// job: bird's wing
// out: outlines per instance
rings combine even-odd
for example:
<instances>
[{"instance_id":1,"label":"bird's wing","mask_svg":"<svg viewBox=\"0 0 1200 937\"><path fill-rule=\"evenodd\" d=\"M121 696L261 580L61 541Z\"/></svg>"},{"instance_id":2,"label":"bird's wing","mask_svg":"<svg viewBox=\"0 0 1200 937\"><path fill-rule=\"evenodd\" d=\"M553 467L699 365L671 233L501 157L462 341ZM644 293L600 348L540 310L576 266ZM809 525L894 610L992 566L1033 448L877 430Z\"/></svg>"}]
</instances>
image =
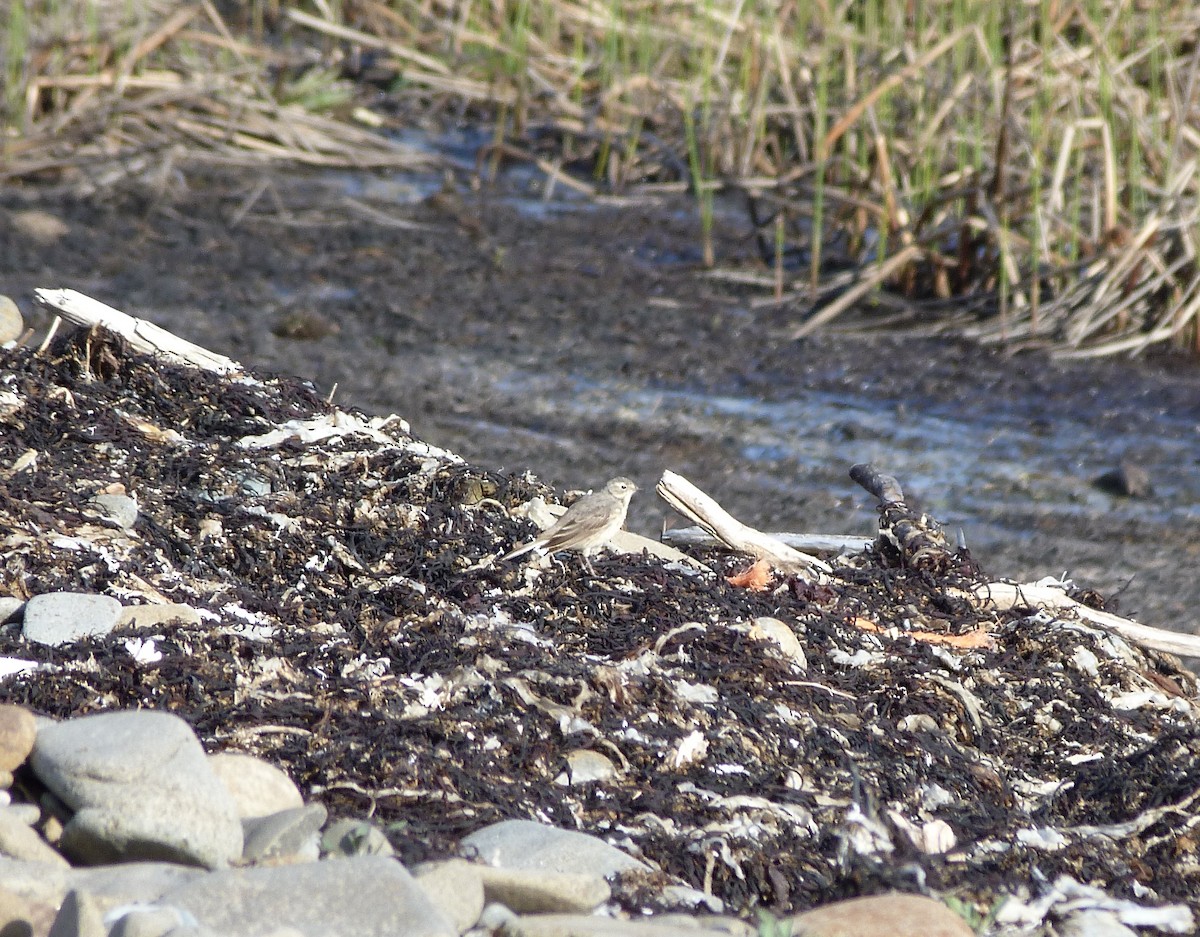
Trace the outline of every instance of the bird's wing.
<instances>
[{"instance_id":1,"label":"bird's wing","mask_svg":"<svg viewBox=\"0 0 1200 937\"><path fill-rule=\"evenodd\" d=\"M578 512L573 513L567 512L538 538L544 546L547 551L552 553L565 548L574 544L581 535L585 536L592 532L581 521L584 516Z\"/></svg>"}]
</instances>

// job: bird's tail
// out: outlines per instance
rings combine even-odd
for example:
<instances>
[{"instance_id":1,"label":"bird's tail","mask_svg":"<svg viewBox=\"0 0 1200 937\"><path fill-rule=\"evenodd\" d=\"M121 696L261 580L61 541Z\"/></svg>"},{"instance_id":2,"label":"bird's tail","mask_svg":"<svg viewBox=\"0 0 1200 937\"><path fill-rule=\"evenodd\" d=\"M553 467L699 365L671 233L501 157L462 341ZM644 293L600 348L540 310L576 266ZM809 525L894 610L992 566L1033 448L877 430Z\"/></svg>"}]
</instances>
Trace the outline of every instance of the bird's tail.
<instances>
[{"instance_id":1,"label":"bird's tail","mask_svg":"<svg viewBox=\"0 0 1200 937\"><path fill-rule=\"evenodd\" d=\"M540 545L540 540L535 540L528 543L513 550L501 557L499 561L502 562L515 558L533 550Z\"/></svg>"}]
</instances>

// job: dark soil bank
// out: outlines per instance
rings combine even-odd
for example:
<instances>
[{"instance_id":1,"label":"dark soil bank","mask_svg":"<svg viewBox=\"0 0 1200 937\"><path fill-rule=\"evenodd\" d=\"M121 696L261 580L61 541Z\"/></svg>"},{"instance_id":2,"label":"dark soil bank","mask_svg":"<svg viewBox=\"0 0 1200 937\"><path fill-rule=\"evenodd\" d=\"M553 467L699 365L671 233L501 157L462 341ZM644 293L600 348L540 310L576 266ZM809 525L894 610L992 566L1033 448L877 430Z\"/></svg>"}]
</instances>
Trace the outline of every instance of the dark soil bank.
<instances>
[{"instance_id":1,"label":"dark soil bank","mask_svg":"<svg viewBox=\"0 0 1200 937\"><path fill-rule=\"evenodd\" d=\"M1121 591L1121 612L1164 627L1195 630L1200 519L1196 434L1200 421L1200 369L1117 361L1061 366L1035 355L1008 358L944 340L825 335L797 344L786 336L804 310L753 306L751 291L703 275L696 262L696 226L685 203L665 200L571 210L467 189L426 194L410 181L242 173L224 176L189 171L162 188L132 183L87 198L62 191L11 190L0 195L1 288L28 311L33 287L72 287L256 368L299 374L341 403L405 416L418 436L495 470L530 471L563 488L591 488L614 474L630 475L644 488L631 509L630 527L648 534L660 528L666 509L650 492L663 467L685 474L745 521L768 529L870 534L876 521L873 500L845 477L851 463L870 460L895 473L920 503L964 538L991 575L1026 579L1065 574L1108 595ZM1124 458L1148 468L1155 495L1132 500L1101 492L1090 481ZM721 233L723 259L747 261L753 249L749 233L732 217ZM45 215L66 223L57 233Z\"/></svg>"}]
</instances>

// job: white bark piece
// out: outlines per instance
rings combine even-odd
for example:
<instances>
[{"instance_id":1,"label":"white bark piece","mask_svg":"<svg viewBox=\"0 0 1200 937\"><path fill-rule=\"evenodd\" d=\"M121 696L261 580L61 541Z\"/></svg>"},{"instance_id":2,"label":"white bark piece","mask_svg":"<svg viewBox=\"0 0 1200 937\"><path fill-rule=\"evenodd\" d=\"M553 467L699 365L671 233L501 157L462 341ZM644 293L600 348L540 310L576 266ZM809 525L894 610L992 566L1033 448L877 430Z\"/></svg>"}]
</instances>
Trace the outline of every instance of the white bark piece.
<instances>
[{"instance_id":1,"label":"white bark piece","mask_svg":"<svg viewBox=\"0 0 1200 937\"><path fill-rule=\"evenodd\" d=\"M830 566L819 559L794 549L765 533L737 521L713 499L682 476L666 469L656 487L657 493L673 508L696 523L735 552L746 553L765 560L778 569L808 576L830 571Z\"/></svg>"},{"instance_id":2,"label":"white bark piece","mask_svg":"<svg viewBox=\"0 0 1200 937\"><path fill-rule=\"evenodd\" d=\"M1111 613L1093 609L1069 597L1058 580L1043 580L1033 583L991 582L973 589L975 601L982 607L1003 610L1025 606L1035 609L1055 611L1072 611L1081 618L1143 646L1183 657L1200 658L1200 636L1156 628Z\"/></svg>"},{"instance_id":3,"label":"white bark piece","mask_svg":"<svg viewBox=\"0 0 1200 937\"><path fill-rule=\"evenodd\" d=\"M847 554L860 552L872 546L875 541L875 536L824 534L809 534L789 532L768 532L766 536L773 538L797 550ZM717 547L722 541L698 526L668 529L661 534L663 542L680 547Z\"/></svg>"},{"instance_id":4,"label":"white bark piece","mask_svg":"<svg viewBox=\"0 0 1200 937\"><path fill-rule=\"evenodd\" d=\"M39 288L34 291L38 302L73 324L89 329L98 325L125 339L133 349L141 353L162 355L177 363L221 374L240 372L245 369L237 362L180 338L150 321L134 317L71 289L49 289Z\"/></svg>"}]
</instances>

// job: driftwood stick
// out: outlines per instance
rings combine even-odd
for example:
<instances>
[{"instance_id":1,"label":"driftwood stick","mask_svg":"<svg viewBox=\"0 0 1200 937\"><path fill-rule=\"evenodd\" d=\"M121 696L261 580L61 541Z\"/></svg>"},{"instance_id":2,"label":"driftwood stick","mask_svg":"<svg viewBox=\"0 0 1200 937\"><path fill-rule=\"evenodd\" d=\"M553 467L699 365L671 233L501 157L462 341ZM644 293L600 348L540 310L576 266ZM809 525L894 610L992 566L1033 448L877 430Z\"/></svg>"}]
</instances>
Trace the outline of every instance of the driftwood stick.
<instances>
[{"instance_id":1,"label":"driftwood stick","mask_svg":"<svg viewBox=\"0 0 1200 937\"><path fill-rule=\"evenodd\" d=\"M161 355L177 363L222 374L227 374L244 370L238 362L210 351L176 336L151 322L131 316L74 290L66 289L35 289L37 301L71 323L88 329L99 326L125 339L133 349L144 354Z\"/></svg>"},{"instance_id":2,"label":"driftwood stick","mask_svg":"<svg viewBox=\"0 0 1200 937\"><path fill-rule=\"evenodd\" d=\"M736 552L746 553L765 560L781 570L806 575L830 571L830 567L822 561L792 548L765 533L741 523L731 516L714 500L683 477L668 470L664 471L655 491L673 508L699 525L717 539Z\"/></svg>"},{"instance_id":3,"label":"driftwood stick","mask_svg":"<svg viewBox=\"0 0 1200 937\"><path fill-rule=\"evenodd\" d=\"M902 489L897 479L893 476L884 474L871 463L859 463L852 466L849 471L850 478L885 504L904 503L904 497Z\"/></svg>"},{"instance_id":4,"label":"driftwood stick","mask_svg":"<svg viewBox=\"0 0 1200 937\"><path fill-rule=\"evenodd\" d=\"M868 548L873 544L875 538L866 536L819 534L805 534L790 532L768 532L766 535L800 551L831 553L835 554L859 552ZM713 547L722 544L717 538L699 526L666 529L661 535L662 541L676 547Z\"/></svg>"},{"instance_id":5,"label":"driftwood stick","mask_svg":"<svg viewBox=\"0 0 1200 937\"><path fill-rule=\"evenodd\" d=\"M1052 579L1031 583L989 582L972 589L974 599L979 606L986 609L1006 610L1023 607L1054 612L1071 611L1087 622L1109 630L1139 645L1184 657L1200 658L1200 636L1160 629L1109 613L1090 608L1067 595L1061 583Z\"/></svg>"},{"instance_id":6,"label":"driftwood stick","mask_svg":"<svg viewBox=\"0 0 1200 937\"><path fill-rule=\"evenodd\" d=\"M965 557L955 553L935 520L923 514L919 515L905 503L902 489L897 479L882 472L872 464L860 463L851 467L849 474L852 479L880 500L879 523L881 541L894 547L904 565L911 569L943 575L951 570L964 568Z\"/></svg>"}]
</instances>

